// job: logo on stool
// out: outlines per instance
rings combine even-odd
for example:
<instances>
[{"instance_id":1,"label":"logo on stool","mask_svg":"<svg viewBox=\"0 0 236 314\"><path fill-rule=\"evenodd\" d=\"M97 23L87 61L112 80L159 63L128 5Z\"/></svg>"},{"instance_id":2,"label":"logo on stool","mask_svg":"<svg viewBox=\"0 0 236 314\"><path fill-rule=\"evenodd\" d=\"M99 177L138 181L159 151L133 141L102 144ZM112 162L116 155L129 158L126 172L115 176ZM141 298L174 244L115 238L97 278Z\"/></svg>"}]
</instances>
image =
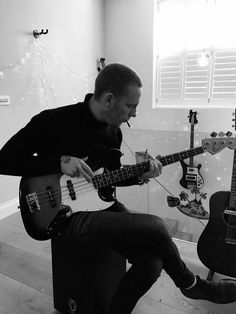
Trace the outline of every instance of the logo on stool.
<instances>
[{"instance_id":1,"label":"logo on stool","mask_svg":"<svg viewBox=\"0 0 236 314\"><path fill-rule=\"evenodd\" d=\"M71 313L75 313L78 307L77 308L77 304L75 300L73 299L69 299L68 303L69 307Z\"/></svg>"}]
</instances>

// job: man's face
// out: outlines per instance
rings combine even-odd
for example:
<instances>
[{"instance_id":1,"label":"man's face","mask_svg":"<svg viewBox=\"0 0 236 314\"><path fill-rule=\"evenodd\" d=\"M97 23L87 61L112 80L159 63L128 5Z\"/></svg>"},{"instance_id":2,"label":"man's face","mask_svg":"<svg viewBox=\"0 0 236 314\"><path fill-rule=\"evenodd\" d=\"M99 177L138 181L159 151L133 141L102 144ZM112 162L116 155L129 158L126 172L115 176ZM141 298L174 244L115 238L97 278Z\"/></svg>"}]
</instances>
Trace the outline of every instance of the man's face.
<instances>
[{"instance_id":1,"label":"man's face","mask_svg":"<svg viewBox=\"0 0 236 314\"><path fill-rule=\"evenodd\" d=\"M134 85L130 85L128 88L127 94L124 96L117 98L119 97L114 97L114 103L109 113L109 124L111 124L119 126L124 122L128 121L131 117L136 117L136 109L139 103L139 102L141 95L141 88L138 87Z\"/></svg>"}]
</instances>

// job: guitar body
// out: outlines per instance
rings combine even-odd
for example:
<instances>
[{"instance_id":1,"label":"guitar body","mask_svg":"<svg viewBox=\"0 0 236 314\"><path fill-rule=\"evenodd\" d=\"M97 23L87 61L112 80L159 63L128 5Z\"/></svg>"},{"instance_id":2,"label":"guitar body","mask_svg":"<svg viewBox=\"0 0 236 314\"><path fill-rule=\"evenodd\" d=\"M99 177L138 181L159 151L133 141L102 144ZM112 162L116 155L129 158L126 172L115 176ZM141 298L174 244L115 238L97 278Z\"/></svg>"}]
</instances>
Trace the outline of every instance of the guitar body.
<instances>
[{"instance_id":1,"label":"guitar body","mask_svg":"<svg viewBox=\"0 0 236 314\"><path fill-rule=\"evenodd\" d=\"M110 194L107 198L97 190L94 188L93 184L89 184L83 177L75 178L60 174L52 174L38 177L22 178L20 184L20 206L22 219L27 233L33 238L39 240L48 240L51 236L50 225L52 229L52 233L56 228L56 224L59 228L61 222L63 224L67 217L74 212L79 211L93 211L105 209L115 201ZM76 191L76 196L73 197L72 186ZM99 174L103 172L102 168L94 173ZM114 188L110 191L113 192Z\"/></svg>"},{"instance_id":2,"label":"guitar body","mask_svg":"<svg viewBox=\"0 0 236 314\"><path fill-rule=\"evenodd\" d=\"M208 222L204 230L201 235L197 244L197 252L200 259L204 265L214 272L216 272L227 276L236 277L236 231L235 227L230 230L230 241L227 241L228 236L227 229L228 227L225 223L223 218L224 214L224 210L229 206L230 192L224 191L220 191L213 194L210 199L210 217Z\"/></svg>"},{"instance_id":3,"label":"guitar body","mask_svg":"<svg viewBox=\"0 0 236 314\"><path fill-rule=\"evenodd\" d=\"M99 188L95 188L93 184L86 181L82 176L74 178L58 173L34 177L23 177L20 182L19 191L19 199L21 214L25 229L30 236L37 240L47 240L51 238L54 232L61 228L60 227L73 212L80 211L92 211L104 209L114 202L114 196L115 188L110 186ZM120 162L121 152L117 149L109 149L89 157L87 161L88 165L93 169L95 176L107 173L102 167L111 169L115 169Z\"/></svg>"},{"instance_id":4,"label":"guitar body","mask_svg":"<svg viewBox=\"0 0 236 314\"><path fill-rule=\"evenodd\" d=\"M44 193L47 192L45 187L48 186L54 187L55 190L59 190L61 174L57 174L55 175L51 175L36 177L22 178L20 182L19 193L19 199L21 214L24 226L27 232L32 238L40 240L46 240L50 237L47 236L47 229L50 222L54 219L58 212L60 208L61 202L61 194L55 195L56 199L56 206L54 206L48 211L48 201L44 202ZM28 202L26 196L32 192L32 209L29 209ZM34 193L42 193L42 198L37 199L37 197ZM35 202L33 199L33 194L35 195Z\"/></svg>"},{"instance_id":5,"label":"guitar body","mask_svg":"<svg viewBox=\"0 0 236 314\"><path fill-rule=\"evenodd\" d=\"M180 185L185 188L188 189L196 188L196 187L200 189L204 186L204 182L203 178L200 173L201 164L199 164L196 166L192 166L188 165L183 161L181 161L182 171L183 169L183 175L180 181Z\"/></svg>"}]
</instances>

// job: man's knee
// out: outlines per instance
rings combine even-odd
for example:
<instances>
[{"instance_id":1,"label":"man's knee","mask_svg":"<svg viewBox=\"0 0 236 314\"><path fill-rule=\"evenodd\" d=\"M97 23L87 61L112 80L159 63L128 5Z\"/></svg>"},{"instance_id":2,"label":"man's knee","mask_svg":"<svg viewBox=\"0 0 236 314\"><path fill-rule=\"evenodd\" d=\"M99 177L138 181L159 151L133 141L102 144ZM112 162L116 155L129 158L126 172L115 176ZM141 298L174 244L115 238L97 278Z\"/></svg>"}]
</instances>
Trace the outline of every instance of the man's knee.
<instances>
[{"instance_id":1,"label":"man's knee","mask_svg":"<svg viewBox=\"0 0 236 314\"><path fill-rule=\"evenodd\" d=\"M149 259L148 258L145 264L145 272L146 280L150 282L151 283L153 283L160 277L163 266L163 263L161 259L158 256L154 257L153 257Z\"/></svg>"}]
</instances>

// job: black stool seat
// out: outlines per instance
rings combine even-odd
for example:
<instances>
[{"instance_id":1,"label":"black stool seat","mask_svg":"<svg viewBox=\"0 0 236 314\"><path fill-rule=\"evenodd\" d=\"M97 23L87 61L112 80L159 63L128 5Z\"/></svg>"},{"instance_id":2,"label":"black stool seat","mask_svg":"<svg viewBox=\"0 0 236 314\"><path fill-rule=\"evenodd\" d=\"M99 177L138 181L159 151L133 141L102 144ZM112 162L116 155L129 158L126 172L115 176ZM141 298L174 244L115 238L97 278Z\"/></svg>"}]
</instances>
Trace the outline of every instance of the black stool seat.
<instances>
[{"instance_id":1,"label":"black stool seat","mask_svg":"<svg viewBox=\"0 0 236 314\"><path fill-rule=\"evenodd\" d=\"M126 272L126 259L116 252L112 250L98 249L82 247L72 247L59 237L51 239L52 255L53 294L54 300L54 308L64 313L93 314L106 314L111 301L120 281Z\"/></svg>"}]
</instances>

